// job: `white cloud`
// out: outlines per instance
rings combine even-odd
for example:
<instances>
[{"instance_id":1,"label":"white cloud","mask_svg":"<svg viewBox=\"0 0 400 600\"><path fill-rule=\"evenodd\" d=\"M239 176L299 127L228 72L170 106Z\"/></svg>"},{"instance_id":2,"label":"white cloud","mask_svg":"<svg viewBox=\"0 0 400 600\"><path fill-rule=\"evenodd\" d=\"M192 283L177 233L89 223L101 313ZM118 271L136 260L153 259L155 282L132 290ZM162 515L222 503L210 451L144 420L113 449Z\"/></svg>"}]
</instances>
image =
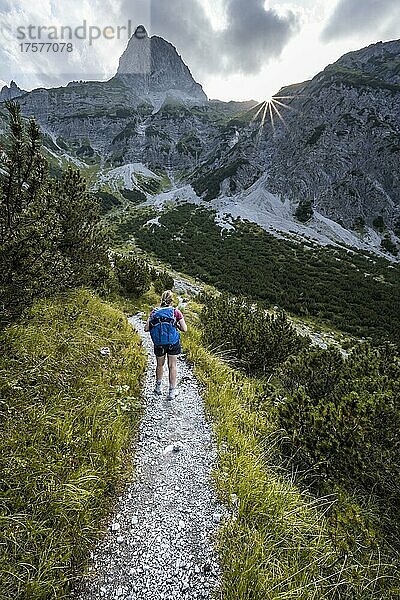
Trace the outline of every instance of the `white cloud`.
<instances>
[{"instance_id":1,"label":"white cloud","mask_svg":"<svg viewBox=\"0 0 400 600\"><path fill-rule=\"evenodd\" d=\"M385 38L379 31L359 33L355 23L353 23L354 36L350 37L342 37L328 42L321 38L321 33L331 18L330 5L324 0L291 0L285 3L278 0L268 0L267 5L274 9L279 5L280 12L288 8L294 11L300 9L301 30L291 38L278 58L265 65L259 74L251 76L237 75L226 77L220 75L204 76L204 87L209 97L218 98L225 100L251 98L261 100L275 94L282 86L310 79L327 66L340 58L345 53L356 50ZM381 18L381 24L387 23L390 13L386 11L385 16ZM395 27L400 23L400 17L398 21L389 20ZM400 37L399 30L396 37Z\"/></svg>"},{"instance_id":2,"label":"white cloud","mask_svg":"<svg viewBox=\"0 0 400 600\"><path fill-rule=\"evenodd\" d=\"M127 22L121 23L119 14L112 0L74 1L56 4L45 0L39 0L33 4L30 0L17 0L7 11L0 14L0 23L2 27L3 38L0 49L0 76L7 80L13 78L29 89L38 85L54 85L58 83L65 83L70 80L91 78L102 79L109 77L116 71L119 57L128 41L128 31L121 31L121 39L106 39L102 37L90 44L88 39L80 40L73 35L73 40L68 40L67 29L63 30L66 37L64 41L71 41L74 50L61 52L61 46L55 46L47 53L47 47L42 47L42 52L26 51L26 44L32 42L61 42L61 27L71 27L73 34L76 27L80 27L80 36L85 30L88 37L91 27L97 27L102 30L107 26L113 26L116 32L117 26L127 26ZM50 39L55 30L45 30L46 26L56 28L59 39ZM96 36L98 31L92 30Z\"/></svg>"},{"instance_id":3,"label":"white cloud","mask_svg":"<svg viewBox=\"0 0 400 600\"><path fill-rule=\"evenodd\" d=\"M353 38L365 39L366 36L373 34L375 38L391 39L400 36L400 5L399 0L339 0L334 9L322 33L322 40L329 41L346 38Z\"/></svg>"}]
</instances>

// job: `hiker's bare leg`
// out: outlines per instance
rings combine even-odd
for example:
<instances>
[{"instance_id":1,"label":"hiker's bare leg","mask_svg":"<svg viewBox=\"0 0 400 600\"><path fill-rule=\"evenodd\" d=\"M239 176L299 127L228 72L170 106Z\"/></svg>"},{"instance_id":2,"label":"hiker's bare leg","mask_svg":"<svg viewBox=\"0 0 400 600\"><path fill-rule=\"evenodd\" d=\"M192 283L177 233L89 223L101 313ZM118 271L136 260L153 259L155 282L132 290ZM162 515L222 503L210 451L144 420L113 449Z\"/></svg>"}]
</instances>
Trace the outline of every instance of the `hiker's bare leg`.
<instances>
[{"instance_id":1,"label":"hiker's bare leg","mask_svg":"<svg viewBox=\"0 0 400 600\"><path fill-rule=\"evenodd\" d=\"M158 357L157 358L156 377L156 381L159 382L162 380L163 374L163 370L165 362L165 354L164 356Z\"/></svg>"},{"instance_id":2,"label":"hiker's bare leg","mask_svg":"<svg viewBox=\"0 0 400 600\"><path fill-rule=\"evenodd\" d=\"M169 355L168 356L169 378L169 382L170 388L175 388L176 386L177 372L177 356Z\"/></svg>"}]
</instances>

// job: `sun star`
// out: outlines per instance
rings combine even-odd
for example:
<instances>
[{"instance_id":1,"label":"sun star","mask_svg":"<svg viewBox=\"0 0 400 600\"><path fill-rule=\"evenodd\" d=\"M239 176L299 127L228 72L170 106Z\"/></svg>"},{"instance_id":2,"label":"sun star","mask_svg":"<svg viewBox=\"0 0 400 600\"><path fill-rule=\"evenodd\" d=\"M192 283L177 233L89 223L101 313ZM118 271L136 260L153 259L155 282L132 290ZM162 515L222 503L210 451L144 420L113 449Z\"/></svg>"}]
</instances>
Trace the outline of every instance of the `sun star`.
<instances>
[{"instance_id":1,"label":"sun star","mask_svg":"<svg viewBox=\"0 0 400 600\"><path fill-rule=\"evenodd\" d=\"M275 119L278 118L282 123L286 130L290 131L289 127L282 113L284 109L299 112L299 110L289 105L287 101L300 96L300 94L295 95L273 96L269 97L259 105L252 119L253 122L260 121L259 131L257 137L257 144L260 139L264 127L270 124L274 137L276 133L276 128Z\"/></svg>"}]
</instances>

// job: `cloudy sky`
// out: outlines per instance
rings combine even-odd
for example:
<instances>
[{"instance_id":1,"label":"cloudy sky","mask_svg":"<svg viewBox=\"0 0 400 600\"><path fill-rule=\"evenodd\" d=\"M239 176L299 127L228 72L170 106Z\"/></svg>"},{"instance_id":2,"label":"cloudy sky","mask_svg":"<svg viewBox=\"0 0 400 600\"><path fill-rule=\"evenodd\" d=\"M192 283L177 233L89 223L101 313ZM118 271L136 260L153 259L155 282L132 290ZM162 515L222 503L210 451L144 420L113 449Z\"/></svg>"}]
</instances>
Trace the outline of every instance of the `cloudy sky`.
<instances>
[{"instance_id":1,"label":"cloudy sky","mask_svg":"<svg viewBox=\"0 0 400 600\"><path fill-rule=\"evenodd\" d=\"M345 53L376 42L400 38L400 0L71 0L67 2L44 0L0 0L0 85L14 79L20 87L28 90L40 86L63 85L73 79L107 79L115 73L119 58L127 43L129 33L140 23L144 24L151 35L160 35L174 44L209 97L227 100L264 99L275 93L284 85L308 79ZM62 34L72 45L61 50ZM60 46L44 46L45 42L60 43Z\"/></svg>"}]
</instances>

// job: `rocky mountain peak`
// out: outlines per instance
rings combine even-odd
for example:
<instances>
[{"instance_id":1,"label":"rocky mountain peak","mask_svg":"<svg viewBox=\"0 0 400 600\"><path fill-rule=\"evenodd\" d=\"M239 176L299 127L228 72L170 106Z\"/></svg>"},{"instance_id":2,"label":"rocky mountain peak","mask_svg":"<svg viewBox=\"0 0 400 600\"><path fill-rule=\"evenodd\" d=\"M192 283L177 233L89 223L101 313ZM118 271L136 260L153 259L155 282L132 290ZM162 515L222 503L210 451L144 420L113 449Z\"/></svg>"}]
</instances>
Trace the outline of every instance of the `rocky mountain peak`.
<instances>
[{"instance_id":1,"label":"rocky mountain peak","mask_svg":"<svg viewBox=\"0 0 400 600\"><path fill-rule=\"evenodd\" d=\"M21 96L25 94L26 92L18 87L14 80L11 80L9 88L7 85L2 88L0 92L0 102L3 102L7 100L12 100Z\"/></svg>"},{"instance_id":2,"label":"rocky mountain peak","mask_svg":"<svg viewBox=\"0 0 400 600\"><path fill-rule=\"evenodd\" d=\"M174 46L162 38L157 36L149 37L146 30L143 26L139 26L129 41L126 49L120 59L116 77L120 78L140 97L149 97L150 101L155 98L163 100L170 96L181 99L190 103L204 103L207 98L200 84L195 81L186 65Z\"/></svg>"},{"instance_id":3,"label":"rocky mountain peak","mask_svg":"<svg viewBox=\"0 0 400 600\"><path fill-rule=\"evenodd\" d=\"M325 70L338 69L345 69L356 74L361 74L365 76L373 77L382 81L396 84L400 83L400 40L395 40L388 42L379 42L368 46L359 50L350 52L344 55L337 61L333 65L329 65Z\"/></svg>"}]
</instances>

